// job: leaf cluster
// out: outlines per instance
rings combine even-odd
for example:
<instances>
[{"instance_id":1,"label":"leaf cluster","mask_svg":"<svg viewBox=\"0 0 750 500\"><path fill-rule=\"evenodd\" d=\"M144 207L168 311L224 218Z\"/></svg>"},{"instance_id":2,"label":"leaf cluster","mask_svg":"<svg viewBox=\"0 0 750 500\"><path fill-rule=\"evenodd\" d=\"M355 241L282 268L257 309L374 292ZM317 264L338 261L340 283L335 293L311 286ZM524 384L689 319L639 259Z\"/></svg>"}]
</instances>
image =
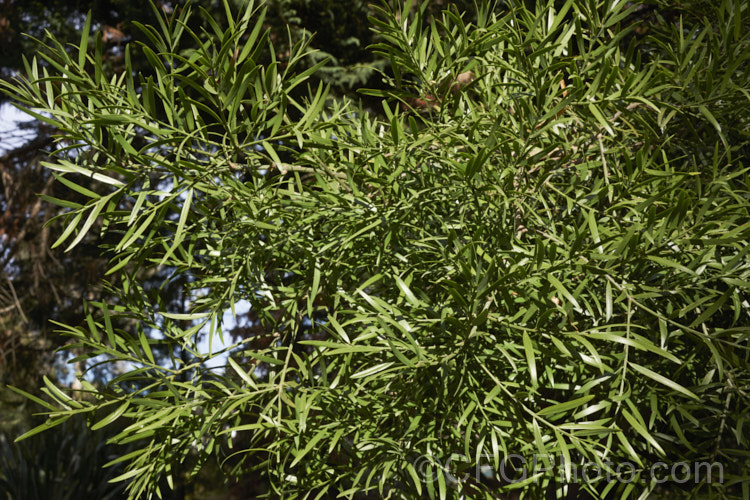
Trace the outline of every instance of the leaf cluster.
<instances>
[{"instance_id":1,"label":"leaf cluster","mask_svg":"<svg viewBox=\"0 0 750 500\"><path fill-rule=\"evenodd\" d=\"M724 498L747 486L749 277L747 136L748 36L742 3L726 0L711 10L724 24L670 24L643 42L633 35L638 4L568 0L529 7L511 1L501 10L482 2L471 21L450 10L428 21L424 5L379 6L370 20L380 39L371 49L391 62L390 88L362 91L381 100L382 113L373 113L351 100L328 99L328 86L304 84L324 63L295 72L309 51L304 41L294 45L285 61L259 58L271 41L262 10L248 5L228 23L199 32L188 26L189 8L142 29L151 42L141 48L153 65L154 75L103 77L83 35L77 55L52 42L44 66L29 60L25 77L3 86L26 111L60 130L61 144L50 167L60 182L89 201L52 200L67 208L66 230L55 244L73 249L93 227L111 236L109 275L121 275L118 303L90 303L85 325L58 325L87 355L133 366L102 390L83 382L82 398L47 384L49 422L27 434L31 435L82 412L96 429L127 418L114 443L139 445L123 458L130 497L161 495L159 483L218 458L230 476L263 470L276 496L318 498L369 493L391 498L440 497L494 498L498 491L517 489L527 498L563 497L576 487L595 497L644 498L661 485L650 472L654 463L717 462L723 465L723 483L697 478L689 490ZM255 334L217 351L200 352L199 338L222 338L222 317L240 301L250 303ZM192 303L188 310L176 309L138 279L135 272L166 267ZM507 456L542 457L545 468L512 483L500 474ZM616 480L582 481L576 471L590 463ZM167 363L153 355L160 346L180 347ZM428 96L435 105L418 113L410 98ZM123 318L138 324L135 334L116 327ZM205 364L227 354L224 372ZM489 477L467 474L482 465L495 471ZM458 88L452 83L470 72L475 78ZM632 464L632 476L622 477L621 463Z\"/></svg>"}]
</instances>

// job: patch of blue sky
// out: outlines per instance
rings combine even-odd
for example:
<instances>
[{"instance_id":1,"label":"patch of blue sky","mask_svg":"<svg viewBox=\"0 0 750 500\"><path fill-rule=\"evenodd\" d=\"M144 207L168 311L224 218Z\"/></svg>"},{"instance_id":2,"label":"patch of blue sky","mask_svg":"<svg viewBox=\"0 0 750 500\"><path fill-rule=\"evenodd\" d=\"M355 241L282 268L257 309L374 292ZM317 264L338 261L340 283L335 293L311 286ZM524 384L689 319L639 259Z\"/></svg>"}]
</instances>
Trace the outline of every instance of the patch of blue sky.
<instances>
[{"instance_id":1,"label":"patch of blue sky","mask_svg":"<svg viewBox=\"0 0 750 500\"><path fill-rule=\"evenodd\" d=\"M22 146L32 139L36 136L36 131L32 131L24 132L22 125L36 120L34 118L26 114L11 104L5 103L0 106L0 156L11 150Z\"/></svg>"},{"instance_id":2,"label":"patch of blue sky","mask_svg":"<svg viewBox=\"0 0 750 500\"><path fill-rule=\"evenodd\" d=\"M219 328L221 332L216 331L211 338L210 322L199 331L199 341L197 345L198 353L202 356L209 356L204 364L206 367L214 369L222 367L226 365L229 354L233 345L230 338L226 332L238 326L238 319L248 313L252 309L249 301L242 299L235 303L234 311L235 315L230 308L224 311Z\"/></svg>"}]
</instances>

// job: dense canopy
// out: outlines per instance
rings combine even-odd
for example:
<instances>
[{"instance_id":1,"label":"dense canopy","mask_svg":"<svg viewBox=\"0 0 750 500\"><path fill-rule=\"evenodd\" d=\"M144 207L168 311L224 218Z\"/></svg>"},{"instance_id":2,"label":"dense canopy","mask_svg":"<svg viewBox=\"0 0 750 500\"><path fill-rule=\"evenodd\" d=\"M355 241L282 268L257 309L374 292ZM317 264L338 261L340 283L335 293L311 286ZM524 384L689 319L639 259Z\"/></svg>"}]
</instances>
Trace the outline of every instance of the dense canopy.
<instances>
[{"instance_id":1,"label":"dense canopy","mask_svg":"<svg viewBox=\"0 0 750 500\"><path fill-rule=\"evenodd\" d=\"M643 498L655 491L747 496L750 299L748 138L750 55L745 3L731 0L664 17L637 2L483 2L471 13L428 8L428 2L371 6L372 56L383 81L381 88L358 89L362 99L331 91L322 60L303 38L279 53L262 5L226 6L227 23L193 24L190 6L158 11L155 26L141 25L144 42L123 45L122 72L102 67L103 32L91 35L88 24L74 50L48 36L21 76L1 86L23 110L57 130L47 167L67 194L42 197L62 207L63 231L52 245L71 251L93 234L108 263L103 278L108 298L86 301L83 321L57 324L81 367L112 366L112 378L96 386L79 373L73 390L46 381L45 400L29 395L49 412L48 421L24 435L31 436L83 413L94 430L118 425L111 442L129 446L121 476L130 498L160 496L203 468L218 466L229 479L261 473L272 497L494 498L515 489L525 498L566 497L583 491L595 498ZM229 335L224 312L249 304L242 334ZM133 70L135 53L149 61L149 69Z\"/></svg>"}]
</instances>

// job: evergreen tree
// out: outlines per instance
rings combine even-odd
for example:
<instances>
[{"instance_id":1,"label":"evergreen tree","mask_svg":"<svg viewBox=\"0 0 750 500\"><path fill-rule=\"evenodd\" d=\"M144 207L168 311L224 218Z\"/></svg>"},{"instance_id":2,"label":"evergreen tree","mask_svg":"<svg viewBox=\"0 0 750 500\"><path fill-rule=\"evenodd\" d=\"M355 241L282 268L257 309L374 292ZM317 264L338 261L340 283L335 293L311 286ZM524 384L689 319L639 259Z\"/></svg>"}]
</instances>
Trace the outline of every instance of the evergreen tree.
<instances>
[{"instance_id":1,"label":"evergreen tree","mask_svg":"<svg viewBox=\"0 0 750 500\"><path fill-rule=\"evenodd\" d=\"M492 498L517 490L523 497L644 497L657 490L728 497L746 486L749 300L747 125L750 50L744 3L732 0L659 12L639 3L567 1L480 3L471 15L432 12L427 3L372 7L373 59L384 58L382 87L359 90L368 103L332 90L305 37L279 51L263 5L247 4L220 23L205 15L196 24L190 7L160 13L156 25L142 27L144 42L123 47L123 72L109 76L102 63L103 33L90 40L88 23L74 52L50 37L22 75L2 87L19 105L58 131L47 167L69 193L50 200L62 207L62 232L53 244L72 251L94 233L107 259L108 299L84 300L85 319L57 325L84 362L98 356L133 368L99 387L80 379L81 389L70 391L47 382L42 400L50 419L21 437L30 437L80 414L96 429L119 425L112 442L135 447L119 459L130 498L152 497L183 484L186 475L216 464L230 478L261 472L273 496L289 497ZM200 351L198 338L227 339L222 317L240 301L251 303L250 325L229 347ZM136 49L151 63L149 70L134 71ZM220 369L206 362L227 356Z\"/></svg>"}]
</instances>

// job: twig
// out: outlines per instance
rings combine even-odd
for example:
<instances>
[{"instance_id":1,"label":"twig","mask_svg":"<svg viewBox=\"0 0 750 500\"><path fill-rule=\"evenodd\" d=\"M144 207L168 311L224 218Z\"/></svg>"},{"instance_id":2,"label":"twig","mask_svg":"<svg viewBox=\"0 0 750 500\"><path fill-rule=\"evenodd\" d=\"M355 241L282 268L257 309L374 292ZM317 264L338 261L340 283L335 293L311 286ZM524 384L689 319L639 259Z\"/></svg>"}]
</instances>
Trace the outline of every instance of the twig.
<instances>
[{"instance_id":1,"label":"twig","mask_svg":"<svg viewBox=\"0 0 750 500\"><path fill-rule=\"evenodd\" d=\"M261 165L256 168L260 169L277 170L282 174L295 171L299 172L314 173L326 173L333 177L341 179L347 179L347 175L342 172L331 171L330 169L326 169L322 170L306 166L294 165L283 163L275 163L275 162L268 165ZM245 168L244 166L231 162L228 163L233 170L241 170Z\"/></svg>"},{"instance_id":2,"label":"twig","mask_svg":"<svg viewBox=\"0 0 750 500\"><path fill-rule=\"evenodd\" d=\"M24 323L28 323L28 320L23 311L20 303L17 296L12 282L9 277L6 276L6 279L9 285L11 293L14 299L15 305L19 312L22 318Z\"/></svg>"}]
</instances>

